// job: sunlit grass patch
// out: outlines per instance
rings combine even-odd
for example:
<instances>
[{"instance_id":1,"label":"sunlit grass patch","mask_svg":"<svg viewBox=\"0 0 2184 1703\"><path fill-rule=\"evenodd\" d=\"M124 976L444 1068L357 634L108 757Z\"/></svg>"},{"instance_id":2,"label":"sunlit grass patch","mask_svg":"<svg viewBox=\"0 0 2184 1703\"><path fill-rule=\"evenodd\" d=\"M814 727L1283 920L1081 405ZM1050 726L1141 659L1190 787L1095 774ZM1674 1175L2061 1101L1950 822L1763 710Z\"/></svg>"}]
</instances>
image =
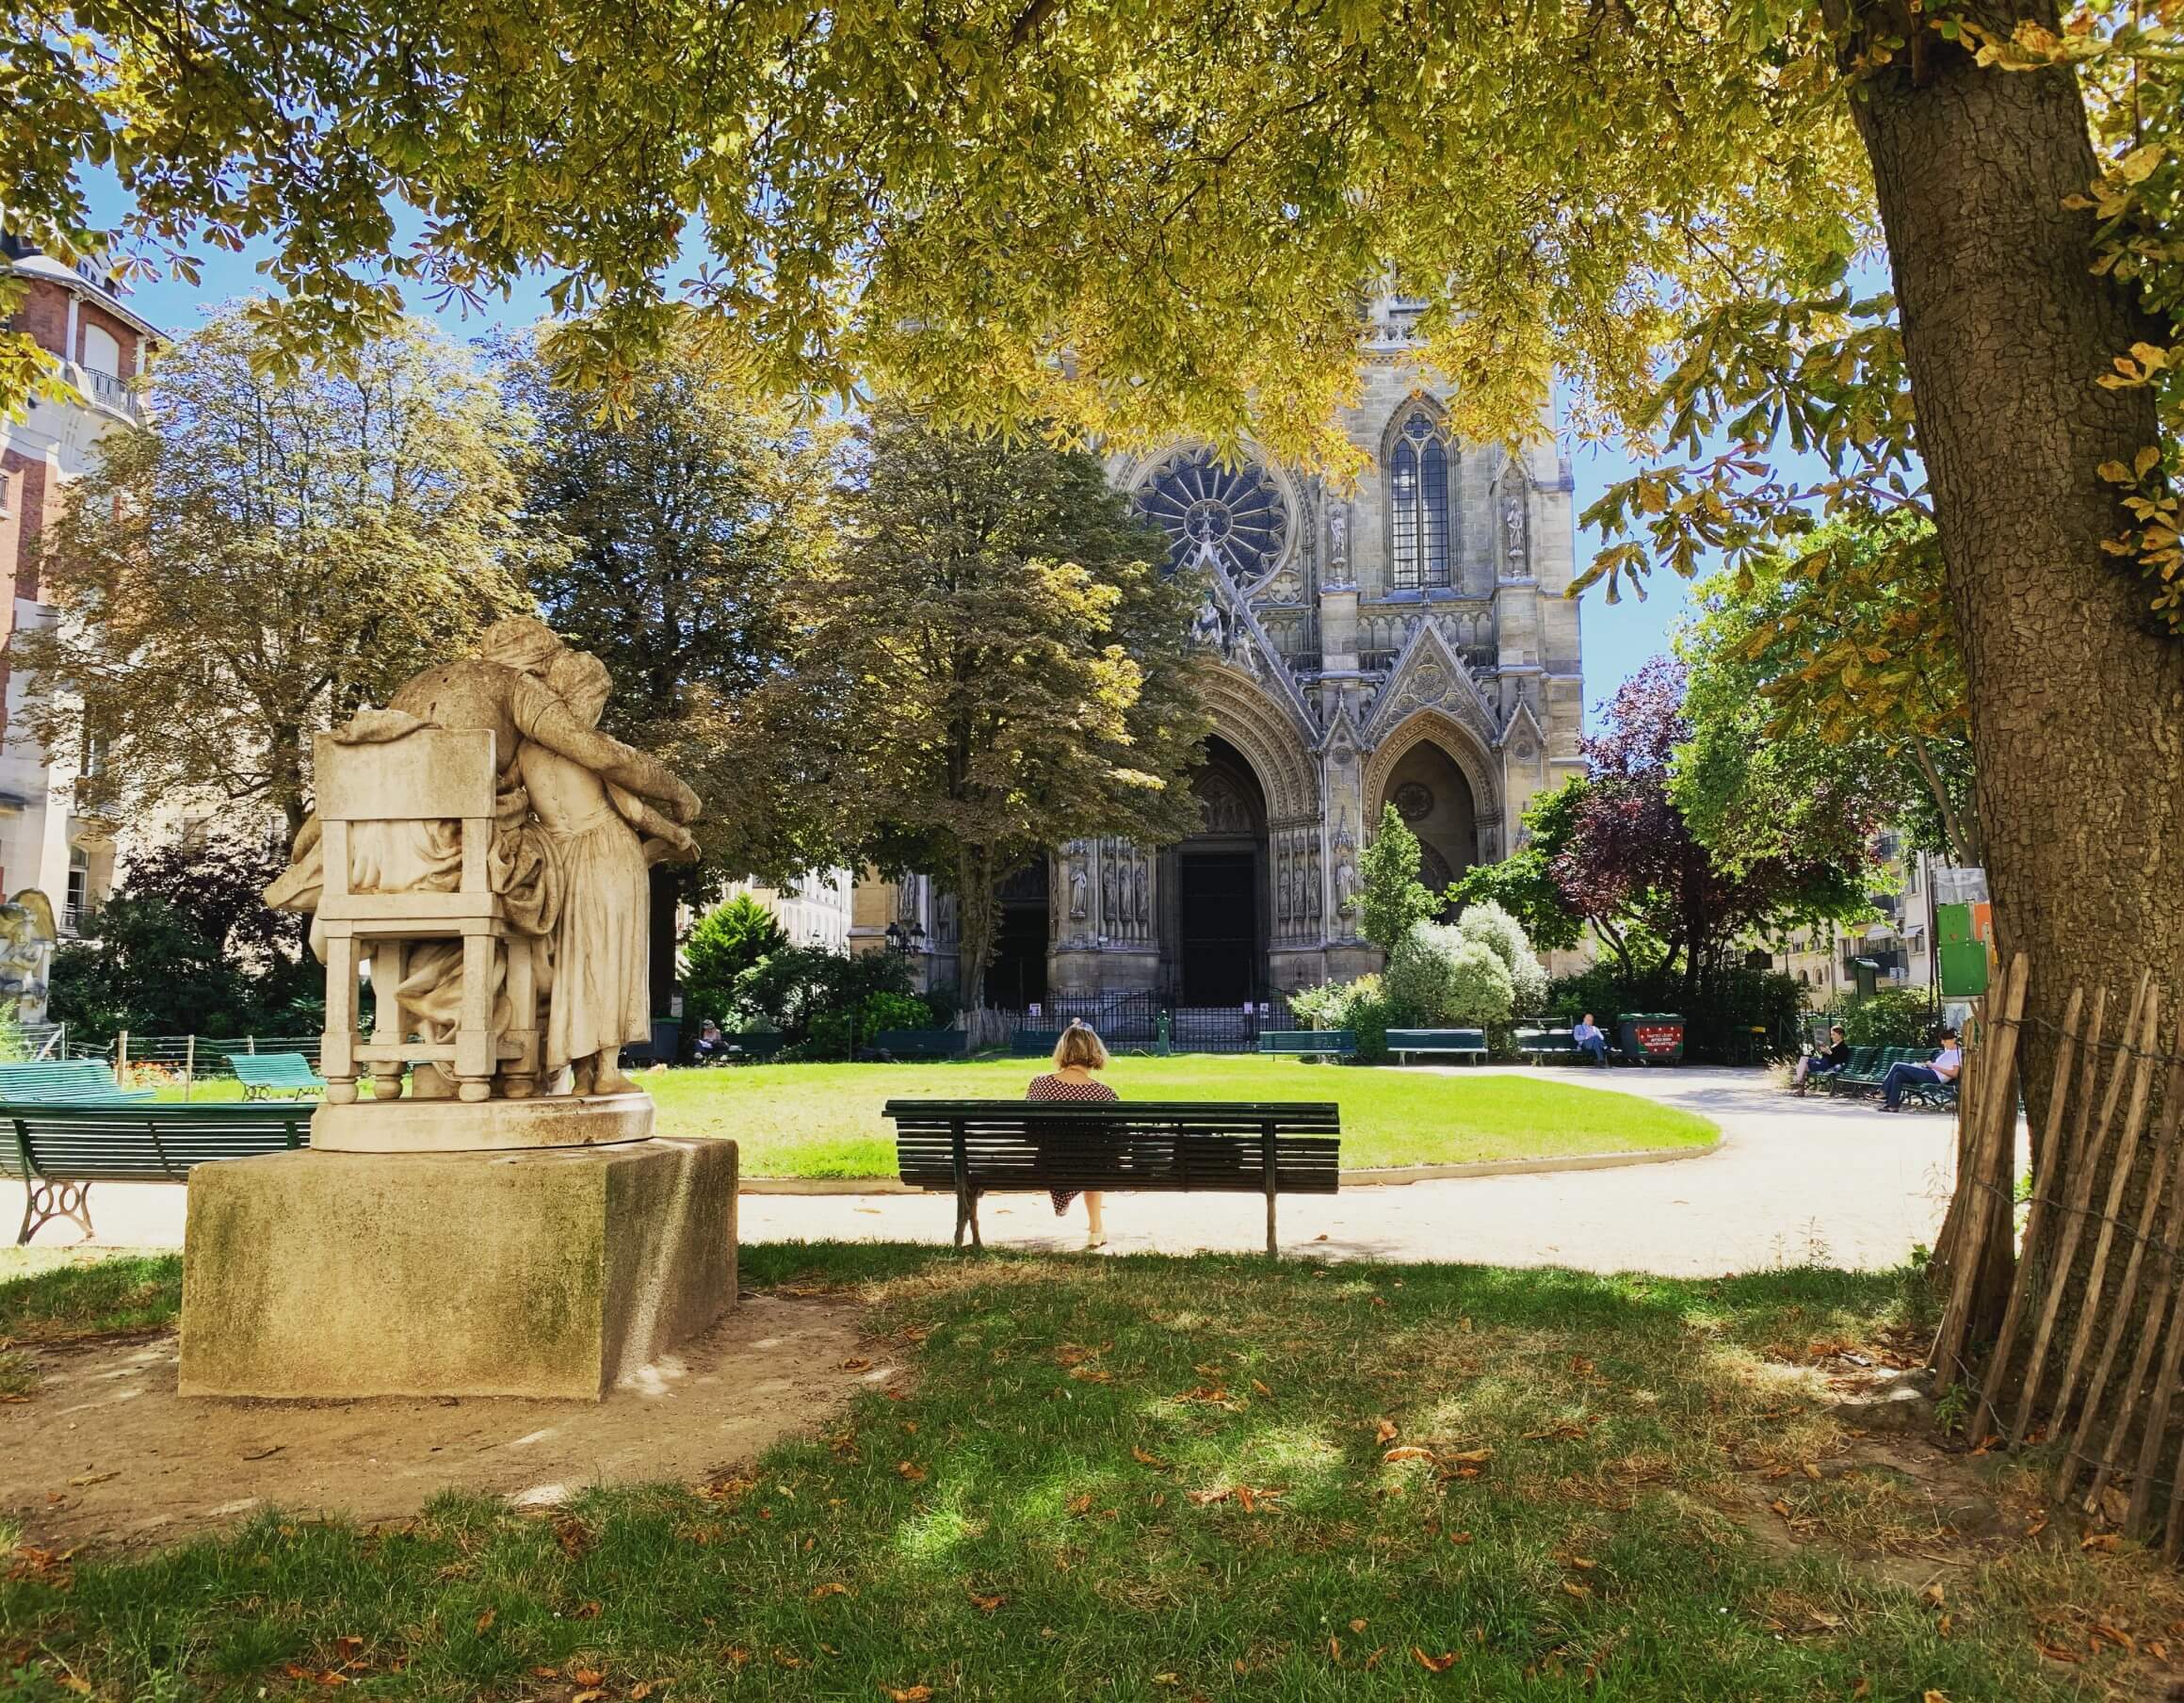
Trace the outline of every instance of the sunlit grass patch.
<instances>
[{"instance_id":1,"label":"sunlit grass patch","mask_svg":"<svg viewBox=\"0 0 2184 1703\"><path fill-rule=\"evenodd\" d=\"M1889 1328L1893 1279L1807 1271L1707 1284L1460 1267L1339 1268L1214 1257L1100 1261L805 1247L768 1250L751 1280L858 1291L871 1330L914 1370L796 1441L699 1484L593 1491L547 1515L446 1496L416 1521L371 1533L278 1516L150 1559L79 1557L0 1583L0 1634L114 1697L532 1697L833 1699L929 1692L935 1702L1092 1695L1226 1699L1464 1696L1639 1699L1901 1697L2091 1699L2120 1679L2128 1655L2095 1630L2102 1622L2134 1635L2184 1612L2137 1560L2003 1546L1955 1565L1939 1603L1830 1546L1829 1532L1920 1532L1901 1487L1827 1466L1818 1481L1787 1457L1832 1439L1811 1371L1771 1367L1760 1349L1825 1333L1862 1342Z\"/></svg>"}]
</instances>

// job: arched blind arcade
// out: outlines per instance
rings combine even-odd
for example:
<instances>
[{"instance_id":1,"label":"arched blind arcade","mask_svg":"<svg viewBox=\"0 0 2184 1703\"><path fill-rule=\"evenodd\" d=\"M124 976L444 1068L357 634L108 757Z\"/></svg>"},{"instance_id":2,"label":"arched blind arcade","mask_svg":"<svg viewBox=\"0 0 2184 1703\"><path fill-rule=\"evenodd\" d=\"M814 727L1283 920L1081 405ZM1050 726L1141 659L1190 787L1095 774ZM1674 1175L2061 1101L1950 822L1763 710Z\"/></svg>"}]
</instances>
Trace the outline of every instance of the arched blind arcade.
<instances>
[{"instance_id":1,"label":"arched blind arcade","mask_svg":"<svg viewBox=\"0 0 2184 1703\"><path fill-rule=\"evenodd\" d=\"M1391 584L1396 591L1449 586L1450 528L1448 452L1432 420L1419 412L1406 421L1390 458Z\"/></svg>"}]
</instances>

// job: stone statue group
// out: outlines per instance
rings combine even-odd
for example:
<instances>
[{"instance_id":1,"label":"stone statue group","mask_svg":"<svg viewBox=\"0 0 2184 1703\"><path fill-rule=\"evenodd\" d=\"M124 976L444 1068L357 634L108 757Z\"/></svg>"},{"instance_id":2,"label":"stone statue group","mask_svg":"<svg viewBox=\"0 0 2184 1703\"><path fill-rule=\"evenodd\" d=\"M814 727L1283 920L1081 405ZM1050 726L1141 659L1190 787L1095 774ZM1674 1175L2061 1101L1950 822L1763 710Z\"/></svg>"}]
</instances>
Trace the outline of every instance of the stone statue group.
<instances>
[{"instance_id":1,"label":"stone statue group","mask_svg":"<svg viewBox=\"0 0 2184 1703\"><path fill-rule=\"evenodd\" d=\"M543 623L527 617L503 620L486 631L477 655L424 670L393 693L386 708L365 710L331 736L338 747L395 741L423 727L493 733L497 768L487 875L511 930L529 938L542 1007L540 1085L548 1093L613 1094L635 1088L619 1067L620 1047L650 1038L649 867L696 856L696 845L685 825L699 813L696 795L655 760L597 730L611 690L611 678L599 657L565 645ZM349 823L348 891L385 893L455 891L464 858L457 823L396 819ZM393 986L374 984L377 1000L397 999L403 1030L429 1042L451 1038L461 1014L462 942L422 940L405 949ZM288 868L266 894L276 908L314 914L324 887L321 825L315 816L299 834ZM450 1090L435 1066L421 1063L413 1074L413 1095L437 1098ZM504 953L494 967L495 1030L510 1028ZM520 1095L531 1087L511 1078L495 1092Z\"/></svg>"}]
</instances>

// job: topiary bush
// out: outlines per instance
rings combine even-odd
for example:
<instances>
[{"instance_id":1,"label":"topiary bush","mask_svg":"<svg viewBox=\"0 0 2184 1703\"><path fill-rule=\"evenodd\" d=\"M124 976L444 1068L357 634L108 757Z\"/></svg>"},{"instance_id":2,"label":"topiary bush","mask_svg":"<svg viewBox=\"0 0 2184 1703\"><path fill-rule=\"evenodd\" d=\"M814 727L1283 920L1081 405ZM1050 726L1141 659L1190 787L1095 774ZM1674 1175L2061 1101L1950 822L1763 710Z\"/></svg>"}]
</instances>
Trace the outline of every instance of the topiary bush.
<instances>
[{"instance_id":1,"label":"topiary bush","mask_svg":"<svg viewBox=\"0 0 2184 1703\"><path fill-rule=\"evenodd\" d=\"M1545 968L1519 921L1499 904L1489 900L1471 904L1461 914L1455 928L1460 936L1487 947L1501 960L1511 979L1514 1014L1537 1012L1546 998L1548 981Z\"/></svg>"}]
</instances>

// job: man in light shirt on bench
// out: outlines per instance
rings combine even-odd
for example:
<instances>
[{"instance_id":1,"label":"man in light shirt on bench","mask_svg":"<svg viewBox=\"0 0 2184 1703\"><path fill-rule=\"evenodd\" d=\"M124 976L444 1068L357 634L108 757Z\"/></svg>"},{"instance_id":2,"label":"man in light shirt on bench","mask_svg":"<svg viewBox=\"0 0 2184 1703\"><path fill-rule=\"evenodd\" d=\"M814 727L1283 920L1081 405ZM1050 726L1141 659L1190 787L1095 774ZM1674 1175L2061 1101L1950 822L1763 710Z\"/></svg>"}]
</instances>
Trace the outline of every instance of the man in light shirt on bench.
<instances>
[{"instance_id":1,"label":"man in light shirt on bench","mask_svg":"<svg viewBox=\"0 0 2184 1703\"><path fill-rule=\"evenodd\" d=\"M1955 1030L1944 1029L1939 1035L1940 1046L1931 1062L1924 1064L1901 1062L1891 1066L1882 1082L1882 1111L1900 1111L1905 1088L1914 1084L1938 1085L1954 1081L1962 1068L1962 1055Z\"/></svg>"}]
</instances>

